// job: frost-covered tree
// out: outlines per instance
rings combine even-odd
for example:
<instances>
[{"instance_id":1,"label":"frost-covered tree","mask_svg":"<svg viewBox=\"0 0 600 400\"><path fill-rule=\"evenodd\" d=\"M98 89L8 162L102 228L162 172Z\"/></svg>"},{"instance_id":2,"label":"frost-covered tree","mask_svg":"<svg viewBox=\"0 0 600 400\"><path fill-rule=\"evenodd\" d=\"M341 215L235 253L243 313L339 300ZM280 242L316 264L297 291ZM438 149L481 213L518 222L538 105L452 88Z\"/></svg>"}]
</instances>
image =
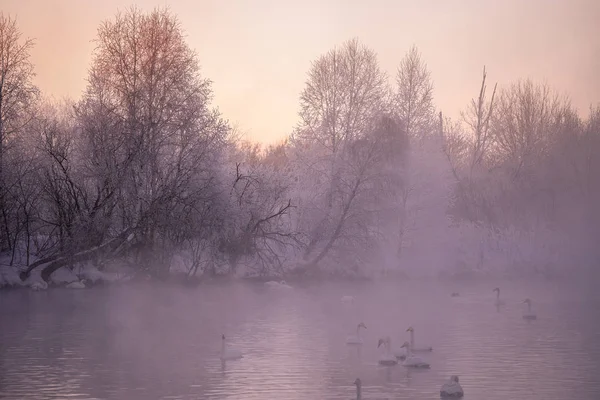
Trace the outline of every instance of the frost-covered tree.
<instances>
[{"instance_id":1,"label":"frost-covered tree","mask_svg":"<svg viewBox=\"0 0 600 400\"><path fill-rule=\"evenodd\" d=\"M433 84L431 80L430 73L416 46L412 46L401 61L396 73L396 89L394 99L394 110L398 118L408 135L411 139L424 137L433 133L435 129L435 110L433 102Z\"/></svg>"},{"instance_id":2,"label":"frost-covered tree","mask_svg":"<svg viewBox=\"0 0 600 400\"><path fill-rule=\"evenodd\" d=\"M443 122L443 148L450 165L456 184L452 208L454 212L471 221L481 221L485 220L490 224L494 218L490 205L490 200L485 196L490 193L484 187L489 179L490 162L494 156L492 149L494 141L491 130L491 122L495 105L497 84L495 85L490 98L487 94L487 74L484 66L482 81L478 97L472 99L467 108L462 112L460 121L451 121L448 117Z\"/></svg>"},{"instance_id":3,"label":"frost-covered tree","mask_svg":"<svg viewBox=\"0 0 600 400\"><path fill-rule=\"evenodd\" d=\"M74 108L75 113L51 114L38 120L44 155L44 189L46 196L44 211L47 223L57 226L52 234L59 237L58 254L30 265L23 278L35 267L46 264L41 277L47 279L54 270L76 262L102 259L117 252L134 262L135 267L157 276L169 272L171 256L192 237L206 237L206 231L217 229L220 216L214 215L214 205L219 199L218 166L231 131L218 112L209 106L212 96L210 81L201 77L196 54L187 45L177 18L164 8L147 13L132 8L102 23L99 29L86 91Z\"/></svg>"},{"instance_id":4,"label":"frost-covered tree","mask_svg":"<svg viewBox=\"0 0 600 400\"><path fill-rule=\"evenodd\" d=\"M307 233L307 240L302 263L308 266L341 266L343 273L357 272L370 264L378 261L382 243L386 241L390 226L394 219L392 199L400 189L404 182L398 172L406 151L406 139L403 132L391 118L382 116L370 129L371 134L347 144L345 150L338 155L337 173L338 181L331 205L323 203L323 197L330 189L329 181L319 168L322 161L319 157L319 148L302 149L293 161L302 174L298 178L297 191L300 209L298 213L301 230ZM308 158L306 154L312 154L314 158Z\"/></svg>"},{"instance_id":5,"label":"frost-covered tree","mask_svg":"<svg viewBox=\"0 0 600 400\"><path fill-rule=\"evenodd\" d=\"M344 43L341 47L332 49L312 63L305 89L301 92L300 105L300 121L294 135L295 140L305 140L311 143L317 144L331 154L336 154L346 143L363 137L368 134L374 120L386 109L387 81L386 76L380 69L375 52L361 43L355 38Z\"/></svg>"},{"instance_id":6,"label":"frost-covered tree","mask_svg":"<svg viewBox=\"0 0 600 400\"><path fill-rule=\"evenodd\" d=\"M18 205L9 202L8 188L18 182L18 178L14 176L7 176L19 169L17 165L7 163L11 157L7 155L13 143L27 126L31 119L33 107L38 93L37 87L33 84L34 68L30 60L30 51L34 44L33 39L23 39L15 19L0 12L0 251L12 249L17 234L14 230L12 212ZM20 158L16 156L11 159L16 161Z\"/></svg>"},{"instance_id":7,"label":"frost-covered tree","mask_svg":"<svg viewBox=\"0 0 600 400\"><path fill-rule=\"evenodd\" d=\"M88 87L78 108L78 114L82 121L82 134L92 156L88 167L97 179L96 185L101 192L103 185L115 186L116 207L111 215L120 230L135 228L138 239L139 254L148 265L166 264L167 259L158 264L151 248L158 244L165 246L176 239L184 211L194 203L200 206L211 184L211 168L215 165L230 130L217 111L210 109L211 91L210 82L200 76L197 56L185 42L183 32L176 17L165 9L158 9L146 14L134 7L126 12L117 14L115 18L102 23L98 31L97 45L91 67ZM163 247L161 254L169 254Z\"/></svg>"},{"instance_id":8,"label":"frost-covered tree","mask_svg":"<svg viewBox=\"0 0 600 400\"><path fill-rule=\"evenodd\" d=\"M304 256L304 264L315 266L330 258L339 261L342 254L354 264L360 264L359 260L365 257L377 232L374 228L385 187L381 182L388 177L383 167L392 157L387 150L403 146L384 146L383 143L403 143L403 133L389 125L384 126L389 108L388 89L386 75L380 70L375 52L353 39L323 55L313 63L301 100L300 121L292 137L292 144L295 150L294 162L302 172L298 184L301 208L299 216L302 227L307 234L307 243Z\"/></svg>"},{"instance_id":9,"label":"frost-covered tree","mask_svg":"<svg viewBox=\"0 0 600 400\"><path fill-rule=\"evenodd\" d=\"M559 96L547 85L526 81L519 81L486 98L485 72L478 99L473 101L463 116L463 126L447 122L444 129L446 154L451 163L455 184L451 211L460 231L465 232L464 226L468 225L475 238L479 236L482 241L465 238L460 245L465 258L472 261L464 268L496 273L525 274L557 274L558 266L571 259L572 268L586 267L597 253L589 238L597 234L597 206L590 206L590 193L597 193L598 179L590 179L589 171L594 170L598 142L594 140L594 112L588 121L582 121L566 99ZM469 257L465 248L470 241L472 254L479 253L479 257Z\"/></svg>"},{"instance_id":10,"label":"frost-covered tree","mask_svg":"<svg viewBox=\"0 0 600 400\"><path fill-rule=\"evenodd\" d=\"M434 262L415 262L416 253L425 255L424 246L439 246L447 234L446 208L448 201L448 165L443 156L440 126L436 121L433 100L433 85L429 71L416 46L412 46L401 61L397 71L393 107L396 118L405 131L410 141L410 150L408 154L402 190L396 198L397 206L399 212L398 239L394 247L395 257L389 258L388 265L394 267L412 265L429 265Z\"/></svg>"},{"instance_id":11,"label":"frost-covered tree","mask_svg":"<svg viewBox=\"0 0 600 400\"><path fill-rule=\"evenodd\" d=\"M530 167L546 154L553 141L560 115L569 105L555 93L546 84L536 84L530 80L525 80L513 84L507 88L501 90L496 106L498 111L492 115L491 128L493 139L493 149L496 156L496 163L509 164L514 178L528 173Z\"/></svg>"},{"instance_id":12,"label":"frost-covered tree","mask_svg":"<svg viewBox=\"0 0 600 400\"><path fill-rule=\"evenodd\" d=\"M491 137L490 124L494 109L497 84L495 84L490 99L487 99L487 87L486 82L487 74L484 66L481 88L477 99L472 99L466 111L461 114L462 119L469 129L469 135L463 138L467 147L466 162L468 163L469 175L472 175L473 169L482 165L490 155L490 148L493 144L493 138Z\"/></svg>"},{"instance_id":13,"label":"frost-covered tree","mask_svg":"<svg viewBox=\"0 0 600 400\"><path fill-rule=\"evenodd\" d=\"M218 241L218 250L225 258L230 271L235 273L240 266L245 266L245 273L264 275L278 274L283 272L288 260L288 252L294 250L300 243L300 234L295 229L292 219L295 206L292 202L290 195L291 183L289 169L284 166L275 167L269 164L263 154L245 153L241 150L232 154L231 162L225 164L223 175L223 184L221 196L227 215L224 221L224 226Z\"/></svg>"}]
</instances>

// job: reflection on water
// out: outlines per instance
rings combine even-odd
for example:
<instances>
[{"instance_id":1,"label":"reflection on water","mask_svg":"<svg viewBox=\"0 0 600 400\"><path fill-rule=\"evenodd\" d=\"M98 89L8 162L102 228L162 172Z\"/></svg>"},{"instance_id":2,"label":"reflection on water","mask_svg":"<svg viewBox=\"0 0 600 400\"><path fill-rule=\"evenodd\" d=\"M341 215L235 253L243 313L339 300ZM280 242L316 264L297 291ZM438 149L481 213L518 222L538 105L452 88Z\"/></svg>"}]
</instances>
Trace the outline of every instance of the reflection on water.
<instances>
[{"instance_id":1,"label":"reflection on water","mask_svg":"<svg viewBox=\"0 0 600 400\"><path fill-rule=\"evenodd\" d=\"M594 293L548 284L529 285L506 282L501 286L504 305L496 307L492 284L449 284L425 282L379 284L325 284L286 291L270 290L261 285L240 284L201 287L193 289L163 286L139 286L100 288L79 291L59 289L44 292L16 291L0 292L0 398L145 399L354 399L356 376L362 379L363 398L426 399L439 398L439 387L453 374L458 374L467 399L492 399L596 400L600 391L600 312L600 297ZM421 354L432 365L430 370L409 370L403 366L383 367L378 365L377 339L390 334L394 348L408 339L407 326L415 326L416 342L433 346L434 352ZM244 352L243 360L221 362L219 356L222 332L226 334L228 343ZM347 346L345 340L362 320L369 329L361 330L364 346ZM534 300L536 321L523 320L526 296ZM340 300L343 295L354 295L354 304L343 304ZM460 292L460 297L450 297L455 290Z\"/></svg>"}]
</instances>

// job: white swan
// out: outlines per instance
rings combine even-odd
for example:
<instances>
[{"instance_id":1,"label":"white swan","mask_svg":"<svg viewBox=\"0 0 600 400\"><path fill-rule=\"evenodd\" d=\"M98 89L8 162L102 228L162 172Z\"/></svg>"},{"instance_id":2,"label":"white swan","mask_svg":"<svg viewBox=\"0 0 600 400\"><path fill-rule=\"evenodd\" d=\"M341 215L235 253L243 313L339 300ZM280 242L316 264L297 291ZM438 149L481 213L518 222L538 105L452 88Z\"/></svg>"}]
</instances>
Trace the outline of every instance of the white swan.
<instances>
[{"instance_id":1,"label":"white swan","mask_svg":"<svg viewBox=\"0 0 600 400\"><path fill-rule=\"evenodd\" d=\"M430 368L430 364L426 362L420 357L413 354L412 355L411 346L409 342L405 342L401 347L407 349L407 358L403 361L402 365L406 367L417 368Z\"/></svg>"},{"instance_id":2,"label":"white swan","mask_svg":"<svg viewBox=\"0 0 600 400\"><path fill-rule=\"evenodd\" d=\"M498 287L493 290L493 291L497 293L496 299L495 301L495 305L498 306L503 305L505 304L503 300L500 299L500 289Z\"/></svg>"},{"instance_id":3,"label":"white swan","mask_svg":"<svg viewBox=\"0 0 600 400\"><path fill-rule=\"evenodd\" d=\"M361 378L356 378L355 382L354 380L354 385L356 385L356 398L357 400L361 400L362 398L362 383L360 379Z\"/></svg>"},{"instance_id":4,"label":"white swan","mask_svg":"<svg viewBox=\"0 0 600 400\"><path fill-rule=\"evenodd\" d=\"M409 327L406 332L410 332L410 341L411 351L414 352L429 352L433 350L432 347L429 346L418 348L415 345L414 333L414 329L413 327Z\"/></svg>"},{"instance_id":5,"label":"white swan","mask_svg":"<svg viewBox=\"0 0 600 400\"><path fill-rule=\"evenodd\" d=\"M357 326L356 331L356 335L352 335L348 336L346 340L346 344L354 344L361 345L363 344L363 340L361 336L360 335L360 328L362 328L367 329L367 328L363 322L360 322Z\"/></svg>"},{"instance_id":6,"label":"white swan","mask_svg":"<svg viewBox=\"0 0 600 400\"><path fill-rule=\"evenodd\" d=\"M406 348L402 348L401 346L401 348L393 350L392 352L395 357L399 360L405 360L408 354Z\"/></svg>"},{"instance_id":7,"label":"white swan","mask_svg":"<svg viewBox=\"0 0 600 400\"><path fill-rule=\"evenodd\" d=\"M279 281L281 282L273 281L271 281L265 282L265 285L273 288L282 289L292 289L292 287L286 284L287 283L283 280Z\"/></svg>"},{"instance_id":8,"label":"white swan","mask_svg":"<svg viewBox=\"0 0 600 400\"><path fill-rule=\"evenodd\" d=\"M380 356L378 362L379 364L389 366L398 364L396 357L392 354L390 350L391 346L391 340L389 336L385 336L387 337L380 338L378 342L378 349L383 343L384 347L384 351Z\"/></svg>"},{"instance_id":9,"label":"white swan","mask_svg":"<svg viewBox=\"0 0 600 400\"><path fill-rule=\"evenodd\" d=\"M220 358L222 361L229 360L237 360L243 358L243 355L241 351L236 349L226 347L226 339L224 334L223 333L222 338L221 351Z\"/></svg>"},{"instance_id":10,"label":"white swan","mask_svg":"<svg viewBox=\"0 0 600 400\"><path fill-rule=\"evenodd\" d=\"M443 384L440 390L440 398L462 398L464 395L464 391L459 383L459 379L457 375L452 375L449 381Z\"/></svg>"},{"instance_id":11,"label":"white swan","mask_svg":"<svg viewBox=\"0 0 600 400\"><path fill-rule=\"evenodd\" d=\"M352 296L346 295L341 297L341 302L345 304L352 304L354 301L354 297Z\"/></svg>"},{"instance_id":12,"label":"white swan","mask_svg":"<svg viewBox=\"0 0 600 400\"><path fill-rule=\"evenodd\" d=\"M399 360L405 360L408 354L407 348L401 347L393 350L392 351L393 355Z\"/></svg>"},{"instance_id":13,"label":"white swan","mask_svg":"<svg viewBox=\"0 0 600 400\"><path fill-rule=\"evenodd\" d=\"M528 298L524 300L523 303L526 303L528 307L527 312L526 311L523 315L523 318L527 320L536 320L537 318L536 314L532 310L532 306L531 308L532 301Z\"/></svg>"}]
</instances>

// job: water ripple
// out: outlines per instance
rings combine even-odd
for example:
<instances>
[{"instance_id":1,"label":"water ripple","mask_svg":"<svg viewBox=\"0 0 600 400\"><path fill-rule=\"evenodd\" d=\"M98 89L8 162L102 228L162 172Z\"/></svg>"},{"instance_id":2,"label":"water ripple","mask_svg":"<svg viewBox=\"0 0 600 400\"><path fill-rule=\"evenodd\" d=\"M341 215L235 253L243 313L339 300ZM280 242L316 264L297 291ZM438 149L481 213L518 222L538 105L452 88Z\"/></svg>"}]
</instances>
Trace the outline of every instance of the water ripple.
<instances>
[{"instance_id":1,"label":"water ripple","mask_svg":"<svg viewBox=\"0 0 600 400\"><path fill-rule=\"evenodd\" d=\"M212 286L189 290L164 286L91 289L75 294L67 290L53 290L43 294L15 291L0 293L0 340L0 398L13 399L291 399L350 399L355 397L354 378L362 378L364 399L439 399L439 387L451 374L458 374L468 399L493 399L595 400L600 392L600 339L597 295L582 295L567 287L504 283L502 293L507 305L496 309L491 285L464 286L422 282L408 282L403 284L365 285L330 284L284 292L271 291L261 285ZM377 339L389 334L395 347L408 338L405 329L410 325L415 327L417 344L434 346L434 352L423 354L433 367L426 371L410 370L402 366L379 367ZM244 359L222 363L219 358L220 334L225 333L230 344L244 351ZM345 339L361 320L367 325L363 346L345 346ZM538 320L529 323L522 319L523 297L534 297ZM341 304L340 297L350 294L356 298L353 305ZM462 292L458 299L448 296L453 290Z\"/></svg>"}]
</instances>

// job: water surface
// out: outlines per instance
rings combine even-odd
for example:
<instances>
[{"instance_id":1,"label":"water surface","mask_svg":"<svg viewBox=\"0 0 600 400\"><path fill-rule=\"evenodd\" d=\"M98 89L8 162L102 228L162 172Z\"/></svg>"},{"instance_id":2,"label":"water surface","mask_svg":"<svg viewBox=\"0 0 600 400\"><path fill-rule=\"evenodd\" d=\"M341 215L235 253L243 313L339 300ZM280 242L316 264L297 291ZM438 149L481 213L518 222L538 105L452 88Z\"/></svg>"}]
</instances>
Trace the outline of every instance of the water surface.
<instances>
[{"instance_id":1,"label":"water surface","mask_svg":"<svg viewBox=\"0 0 600 400\"><path fill-rule=\"evenodd\" d=\"M241 283L187 288L146 284L78 290L54 289L43 292L20 290L0 292L0 398L16 399L355 399L354 378L362 378L364 399L439 399L439 386L453 374L459 374L467 399L597 400L600 393L600 297L591 288L555 283L528 284L515 282L469 284L414 282L373 284L318 284L286 291L269 290L262 285ZM403 366L379 367L377 341L381 335L391 335L394 348L409 338L405 330L411 325L415 329L417 346L433 345L434 352L422 355L431 363L431 370L409 370ZM229 343L245 352L243 360L220 363L219 352L222 332L227 336ZM362 332L366 344L359 348L345 345L345 339L362 320L368 329ZM522 319L525 297L531 297L538 319L530 323ZM506 305L498 309L494 304L493 287L500 285ZM343 305L339 299L344 295L355 296L354 305ZM449 297L455 290L461 297Z\"/></svg>"}]
</instances>

